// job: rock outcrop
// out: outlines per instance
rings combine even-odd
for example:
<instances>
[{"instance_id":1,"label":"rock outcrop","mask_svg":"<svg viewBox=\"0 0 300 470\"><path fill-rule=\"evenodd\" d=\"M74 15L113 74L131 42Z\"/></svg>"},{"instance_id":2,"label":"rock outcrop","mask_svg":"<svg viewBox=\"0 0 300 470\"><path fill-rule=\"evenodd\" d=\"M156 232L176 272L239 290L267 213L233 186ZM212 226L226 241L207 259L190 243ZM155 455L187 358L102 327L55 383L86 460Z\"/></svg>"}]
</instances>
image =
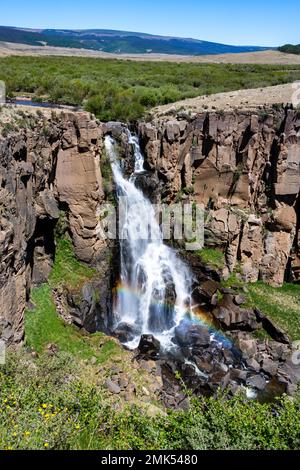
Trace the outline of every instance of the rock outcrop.
<instances>
[{"instance_id":1,"label":"rock outcrop","mask_svg":"<svg viewBox=\"0 0 300 470\"><path fill-rule=\"evenodd\" d=\"M167 202L172 202L180 197L195 202L204 204L206 209L206 221L205 230L207 246L222 248L225 253L228 272L232 272L238 263L242 266L246 281L252 282L261 279L274 286L280 286L285 279L300 280L299 236L300 140L300 114L297 110L275 108L269 111L263 110L244 112L240 111L203 113L187 119L186 114L180 113L171 120L162 117L147 123L141 123L139 128L142 144L146 156L148 170L155 174L162 189L162 199Z\"/></svg>"},{"instance_id":2,"label":"rock outcrop","mask_svg":"<svg viewBox=\"0 0 300 470\"><path fill-rule=\"evenodd\" d=\"M105 242L98 237L99 218L98 213L103 197L100 163L100 156L102 145L102 126L86 113L61 112L58 114L25 112L12 111L15 128L10 123L9 132L5 132L7 125L3 127L0 139L0 334L7 342L20 343L24 335L24 313L31 286L47 281L55 254L54 231L62 211L66 214L68 228L77 258L97 267L106 282L109 277L107 262L107 248Z\"/></svg>"}]
</instances>

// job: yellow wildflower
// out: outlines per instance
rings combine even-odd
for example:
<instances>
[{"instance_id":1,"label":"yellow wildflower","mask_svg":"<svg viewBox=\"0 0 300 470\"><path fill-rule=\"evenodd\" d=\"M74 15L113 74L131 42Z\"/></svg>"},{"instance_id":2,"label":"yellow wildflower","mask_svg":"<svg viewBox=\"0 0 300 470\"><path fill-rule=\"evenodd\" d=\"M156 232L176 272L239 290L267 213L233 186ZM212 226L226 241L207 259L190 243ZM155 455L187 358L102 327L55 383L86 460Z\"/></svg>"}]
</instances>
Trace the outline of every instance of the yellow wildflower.
<instances>
[{"instance_id":1,"label":"yellow wildflower","mask_svg":"<svg viewBox=\"0 0 300 470\"><path fill-rule=\"evenodd\" d=\"M44 447L47 448L49 447L49 443L45 442L47 443L44 443Z\"/></svg>"}]
</instances>

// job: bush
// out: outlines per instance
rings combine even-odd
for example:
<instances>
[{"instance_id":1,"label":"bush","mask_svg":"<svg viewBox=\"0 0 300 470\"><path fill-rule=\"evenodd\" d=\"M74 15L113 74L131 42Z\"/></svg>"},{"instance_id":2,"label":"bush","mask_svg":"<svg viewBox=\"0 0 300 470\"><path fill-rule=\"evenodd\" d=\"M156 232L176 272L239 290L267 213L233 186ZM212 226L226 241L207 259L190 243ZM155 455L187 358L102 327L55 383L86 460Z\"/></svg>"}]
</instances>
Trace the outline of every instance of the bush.
<instances>
[{"instance_id":1,"label":"bush","mask_svg":"<svg viewBox=\"0 0 300 470\"><path fill-rule=\"evenodd\" d=\"M75 57L7 57L0 59L0 80L5 80L8 94L30 93L33 99L47 99L53 102L83 106L103 121L115 120L134 121L142 117L153 106L170 103L179 100L206 94L236 90L242 88L254 88L291 82L300 79L300 67L296 65L290 66L278 66L241 64L237 65L225 64L207 64L152 62L139 62Z\"/></svg>"}]
</instances>

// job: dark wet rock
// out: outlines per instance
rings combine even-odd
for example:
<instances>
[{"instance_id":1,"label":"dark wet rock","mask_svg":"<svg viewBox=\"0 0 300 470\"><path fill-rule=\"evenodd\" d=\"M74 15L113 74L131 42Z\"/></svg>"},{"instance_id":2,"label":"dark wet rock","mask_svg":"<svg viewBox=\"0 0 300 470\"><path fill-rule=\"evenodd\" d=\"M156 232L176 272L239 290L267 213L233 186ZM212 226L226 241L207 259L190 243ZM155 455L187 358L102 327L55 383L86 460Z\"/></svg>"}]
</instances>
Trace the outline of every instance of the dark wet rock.
<instances>
[{"instance_id":1,"label":"dark wet rock","mask_svg":"<svg viewBox=\"0 0 300 470\"><path fill-rule=\"evenodd\" d=\"M220 283L215 281L211 279L209 279L203 282L194 289L192 294L195 301L200 303L202 302L211 303L213 297L220 288L221 287Z\"/></svg>"},{"instance_id":2,"label":"dark wet rock","mask_svg":"<svg viewBox=\"0 0 300 470\"><path fill-rule=\"evenodd\" d=\"M136 187L140 189L147 198L154 204L160 203L161 188L161 184L156 174L150 173L151 172L146 172L141 174L136 175L135 179L135 183Z\"/></svg>"},{"instance_id":3,"label":"dark wet rock","mask_svg":"<svg viewBox=\"0 0 300 470\"><path fill-rule=\"evenodd\" d=\"M234 303L233 298L230 294L225 294L220 302L216 308L212 312L215 319L219 322L221 327L226 330L230 330L253 331L259 329L259 325L255 314L253 310L243 309L240 308Z\"/></svg>"},{"instance_id":4,"label":"dark wet rock","mask_svg":"<svg viewBox=\"0 0 300 470\"><path fill-rule=\"evenodd\" d=\"M138 329L135 325L130 324L123 322L125 323L120 323L113 332L113 335L117 338L118 338L121 343L126 343L131 341L139 334L139 330Z\"/></svg>"},{"instance_id":5,"label":"dark wet rock","mask_svg":"<svg viewBox=\"0 0 300 470\"><path fill-rule=\"evenodd\" d=\"M96 278L91 281L85 283L81 289L77 291L71 290L67 290L62 295L58 292L56 292L55 299L58 310L64 310L64 305L68 307L64 315L69 318L71 322L80 328L84 328L88 333L94 333L99 330L99 326L101 325L101 330L107 332L104 327L103 316L106 317L106 313L102 307L101 302L100 302L103 284L99 279ZM61 316L67 321L62 312Z\"/></svg>"},{"instance_id":6,"label":"dark wet rock","mask_svg":"<svg viewBox=\"0 0 300 470\"><path fill-rule=\"evenodd\" d=\"M183 347L188 346L207 347L210 343L210 333L207 327L199 324L194 324L188 320L182 320L178 327L176 327L175 332L175 339L178 344Z\"/></svg>"},{"instance_id":7,"label":"dark wet rock","mask_svg":"<svg viewBox=\"0 0 300 470\"><path fill-rule=\"evenodd\" d=\"M266 385L264 391L260 393L259 398L260 402L268 402L272 401L285 393L288 393L288 389L290 385L280 381L277 377L273 377ZM292 388L289 390L292 391Z\"/></svg>"},{"instance_id":8,"label":"dark wet rock","mask_svg":"<svg viewBox=\"0 0 300 470\"><path fill-rule=\"evenodd\" d=\"M247 385L261 391L265 389L266 385L266 380L260 375L256 375L251 377L247 380Z\"/></svg>"},{"instance_id":9,"label":"dark wet rock","mask_svg":"<svg viewBox=\"0 0 300 470\"><path fill-rule=\"evenodd\" d=\"M105 124L104 131L105 134L109 134L113 137L118 141L123 141L128 142L129 138L128 129L122 122L118 122L110 121Z\"/></svg>"},{"instance_id":10,"label":"dark wet rock","mask_svg":"<svg viewBox=\"0 0 300 470\"><path fill-rule=\"evenodd\" d=\"M213 370L214 367L212 362L204 359L200 357L195 357L194 359L197 366L199 370L205 373L210 374Z\"/></svg>"},{"instance_id":11,"label":"dark wet rock","mask_svg":"<svg viewBox=\"0 0 300 470\"><path fill-rule=\"evenodd\" d=\"M246 363L248 368L256 372L259 372L260 370L260 364L253 358L251 358L246 361Z\"/></svg>"},{"instance_id":12,"label":"dark wet rock","mask_svg":"<svg viewBox=\"0 0 300 470\"><path fill-rule=\"evenodd\" d=\"M237 381L245 383L247 379L247 376L248 374L246 370L232 369L231 368L230 375L231 380Z\"/></svg>"},{"instance_id":13,"label":"dark wet rock","mask_svg":"<svg viewBox=\"0 0 300 470\"><path fill-rule=\"evenodd\" d=\"M139 353L144 356L152 358L156 358L159 356L160 350L160 342L152 335L143 335L140 340L140 342L138 348Z\"/></svg>"},{"instance_id":14,"label":"dark wet rock","mask_svg":"<svg viewBox=\"0 0 300 470\"><path fill-rule=\"evenodd\" d=\"M236 360L236 358L232 350L226 349L224 349L223 352L224 359L227 364L232 365Z\"/></svg>"},{"instance_id":15,"label":"dark wet rock","mask_svg":"<svg viewBox=\"0 0 300 470\"><path fill-rule=\"evenodd\" d=\"M187 364L183 364L181 370L184 375L185 378L190 377L194 377L196 374L196 369L194 365L185 363Z\"/></svg>"},{"instance_id":16,"label":"dark wet rock","mask_svg":"<svg viewBox=\"0 0 300 470\"><path fill-rule=\"evenodd\" d=\"M255 308L255 312L257 320L262 323L262 325L265 330L271 337L273 339L278 342L285 344L289 344L290 342L288 336L283 329L278 326L275 322L265 315L259 310Z\"/></svg>"},{"instance_id":17,"label":"dark wet rock","mask_svg":"<svg viewBox=\"0 0 300 470\"><path fill-rule=\"evenodd\" d=\"M213 280L217 282L221 282L221 273L202 262L201 258L196 254L192 252L186 251L181 254L191 267L194 273L197 280L198 285L208 280Z\"/></svg>"},{"instance_id":18,"label":"dark wet rock","mask_svg":"<svg viewBox=\"0 0 300 470\"><path fill-rule=\"evenodd\" d=\"M228 385L230 381L230 373L221 371L217 371L210 376L209 381L212 385L218 386L222 388L226 388Z\"/></svg>"}]
</instances>

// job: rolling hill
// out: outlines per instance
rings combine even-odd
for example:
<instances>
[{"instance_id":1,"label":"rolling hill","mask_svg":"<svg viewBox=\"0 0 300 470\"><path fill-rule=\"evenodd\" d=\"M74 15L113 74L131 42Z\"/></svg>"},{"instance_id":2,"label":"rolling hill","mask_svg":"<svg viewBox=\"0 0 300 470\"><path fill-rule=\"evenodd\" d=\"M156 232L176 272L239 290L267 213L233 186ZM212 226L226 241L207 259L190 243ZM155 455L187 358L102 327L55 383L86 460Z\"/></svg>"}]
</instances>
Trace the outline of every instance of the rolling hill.
<instances>
[{"instance_id":1,"label":"rolling hill","mask_svg":"<svg viewBox=\"0 0 300 470\"><path fill-rule=\"evenodd\" d=\"M152 53L186 55L203 55L232 53L251 52L270 49L270 48L254 46L234 46L199 40L188 38L183 38L159 36L136 32L115 31L102 29L82 30L76 30L34 29L0 26L0 42L18 43L37 46L48 46L86 49L105 52L121 54L139 54Z\"/></svg>"}]
</instances>

